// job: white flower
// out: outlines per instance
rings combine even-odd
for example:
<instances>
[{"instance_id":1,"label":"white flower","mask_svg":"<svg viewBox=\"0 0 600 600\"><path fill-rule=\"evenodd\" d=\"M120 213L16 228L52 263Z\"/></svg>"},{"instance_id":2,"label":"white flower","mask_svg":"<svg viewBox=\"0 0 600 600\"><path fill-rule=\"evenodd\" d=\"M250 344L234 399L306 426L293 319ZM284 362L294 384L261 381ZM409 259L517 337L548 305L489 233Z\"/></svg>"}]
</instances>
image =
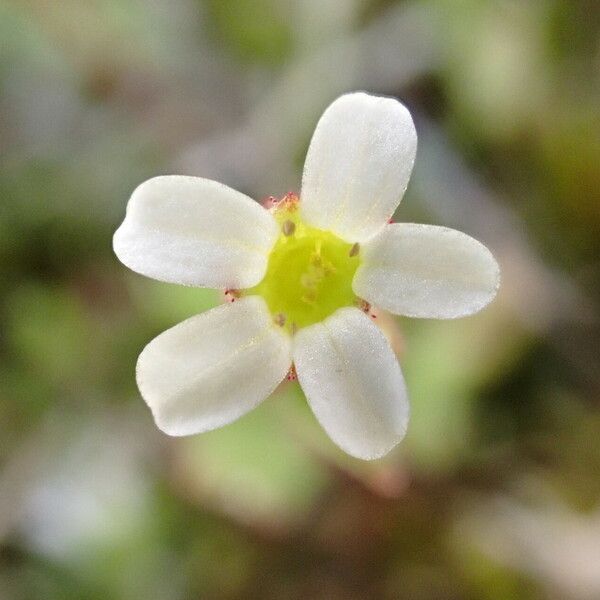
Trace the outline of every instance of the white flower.
<instances>
[{"instance_id":1,"label":"white flower","mask_svg":"<svg viewBox=\"0 0 600 600\"><path fill-rule=\"evenodd\" d=\"M212 180L179 176L156 177L138 186L129 202L125 220L114 236L114 251L122 262L136 272L162 281L227 290L233 301L191 318L161 334L146 346L137 363L137 383L160 429L173 436L196 434L225 425L259 405L294 368L313 412L333 441L349 454L366 460L383 456L404 437L410 412L402 373L390 345L369 314L370 304L398 315L452 319L474 313L493 300L499 283L499 267L488 249L464 233L442 227L389 222L407 186L416 153L417 137L409 111L396 100L356 93L339 97L323 114L312 138L304 169L300 198L289 195L268 210L244 195Z\"/></svg>"}]
</instances>

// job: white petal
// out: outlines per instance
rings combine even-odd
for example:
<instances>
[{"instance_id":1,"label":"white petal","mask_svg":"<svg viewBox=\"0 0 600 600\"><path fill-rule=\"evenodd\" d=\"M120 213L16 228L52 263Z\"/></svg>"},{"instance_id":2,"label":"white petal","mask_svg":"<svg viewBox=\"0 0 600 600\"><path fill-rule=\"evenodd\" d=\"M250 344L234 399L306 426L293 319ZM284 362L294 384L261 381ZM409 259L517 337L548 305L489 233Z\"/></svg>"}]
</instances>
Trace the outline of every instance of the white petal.
<instances>
[{"instance_id":1,"label":"white petal","mask_svg":"<svg viewBox=\"0 0 600 600\"><path fill-rule=\"evenodd\" d=\"M115 253L122 262L136 272L163 281L203 287L226 288L248 288L260 282L266 270L268 254L278 236L278 228L270 213L250 198L217 182L201 178L181 176L160 176L142 183L134 192L128 204L125 220L115 234L113 244Z\"/></svg>"},{"instance_id":2,"label":"white petal","mask_svg":"<svg viewBox=\"0 0 600 600\"><path fill-rule=\"evenodd\" d=\"M394 213L406 189L415 159L417 140L415 128L409 111L395 99L371 96L364 93L354 93L340 97L329 106L318 123L307 154L302 182L301 207L305 219L315 227L331 231L349 242L364 241L377 233Z\"/></svg>"},{"instance_id":3,"label":"white petal","mask_svg":"<svg viewBox=\"0 0 600 600\"><path fill-rule=\"evenodd\" d=\"M339 310L322 322L302 329L295 335L293 355L299 381L315 415L332 440L346 452L358 458L369 460L383 456L405 436L409 415L409 408L404 380L397 360L383 333L363 312L356 308L345 308Z\"/></svg>"},{"instance_id":4,"label":"white petal","mask_svg":"<svg viewBox=\"0 0 600 600\"><path fill-rule=\"evenodd\" d=\"M455 318L472 314L480 310L494 298L499 284L499 267L491 253L484 245L464 233L448 228L418 224L403 223L389 225L375 238L361 248L361 263L355 275L353 287L356 294L375 305L394 313L413 317L434 318Z\"/></svg>"},{"instance_id":5,"label":"white petal","mask_svg":"<svg viewBox=\"0 0 600 600\"><path fill-rule=\"evenodd\" d=\"M213 429L233 421L256 406L272 392L285 376L291 363L290 337L275 325L262 298L254 295L213 309L188 319L158 336L145 347L137 362L137 382L142 395L152 411L158 427L166 433L175 436L188 435Z\"/></svg>"}]
</instances>

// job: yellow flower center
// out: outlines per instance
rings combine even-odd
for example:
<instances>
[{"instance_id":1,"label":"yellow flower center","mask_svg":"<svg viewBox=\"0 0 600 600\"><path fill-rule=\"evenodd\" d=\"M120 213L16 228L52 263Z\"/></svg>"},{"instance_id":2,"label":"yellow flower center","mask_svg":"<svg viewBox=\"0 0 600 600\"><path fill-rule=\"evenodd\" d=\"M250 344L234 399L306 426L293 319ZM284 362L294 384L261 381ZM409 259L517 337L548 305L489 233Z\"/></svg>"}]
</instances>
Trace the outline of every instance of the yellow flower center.
<instances>
[{"instance_id":1,"label":"yellow flower center","mask_svg":"<svg viewBox=\"0 0 600 600\"><path fill-rule=\"evenodd\" d=\"M258 294L264 298L276 322L293 333L297 329L322 321L339 308L355 305L359 302L352 289L352 281L359 262L359 247L342 240L330 232L317 229L305 224L300 217L297 197L289 194L271 210L280 227L281 233L270 254L265 278L253 289L245 290L245 294Z\"/></svg>"}]
</instances>

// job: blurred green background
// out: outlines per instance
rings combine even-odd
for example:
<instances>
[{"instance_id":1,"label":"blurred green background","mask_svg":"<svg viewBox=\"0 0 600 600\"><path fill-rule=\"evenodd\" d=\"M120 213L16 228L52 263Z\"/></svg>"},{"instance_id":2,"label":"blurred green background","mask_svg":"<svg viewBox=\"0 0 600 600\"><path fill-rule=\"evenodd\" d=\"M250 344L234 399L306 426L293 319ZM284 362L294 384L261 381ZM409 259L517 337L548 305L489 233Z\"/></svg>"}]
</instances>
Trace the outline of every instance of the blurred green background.
<instances>
[{"instance_id":1,"label":"blurred green background","mask_svg":"<svg viewBox=\"0 0 600 600\"><path fill-rule=\"evenodd\" d=\"M412 0L0 0L0 596L1 600L374 599L600 599L600 11L598 0ZM308 409L297 384L290 384L236 424L201 436L173 440L158 432L134 384L137 353L155 334L219 302L216 293L157 283L126 270L112 254L111 239L136 184L164 172L215 178L258 199L298 189L304 154L320 112L340 93L359 89L396 96L412 110L419 135L418 164L396 220L448 225L478 238L493 250L502 267L503 284L495 304L474 317L453 322L397 319L395 341L411 395L412 418L407 439L384 460L366 464L346 457L326 438Z\"/></svg>"}]
</instances>

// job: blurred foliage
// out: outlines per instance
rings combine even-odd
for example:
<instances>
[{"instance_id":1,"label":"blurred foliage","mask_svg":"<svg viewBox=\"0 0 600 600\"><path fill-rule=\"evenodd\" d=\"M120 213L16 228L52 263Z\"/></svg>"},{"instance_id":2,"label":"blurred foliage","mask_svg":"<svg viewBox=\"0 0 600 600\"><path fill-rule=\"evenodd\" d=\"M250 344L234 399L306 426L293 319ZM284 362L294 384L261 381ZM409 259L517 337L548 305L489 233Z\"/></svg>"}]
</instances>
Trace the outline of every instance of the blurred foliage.
<instances>
[{"instance_id":1,"label":"blurred foliage","mask_svg":"<svg viewBox=\"0 0 600 600\"><path fill-rule=\"evenodd\" d=\"M255 599L400 599L600 598L600 328L597 321L600 291L600 8L595 0L419 0L396 2L389 0L118 0L76 1L4 0L0 7L0 599ZM455 226L483 239L499 256L504 278L499 300L481 315L452 323L382 319L402 362L411 396L412 417L407 440L382 462L362 463L341 454L318 427L297 385L287 384L256 410L228 428L185 439L168 439L156 430L135 385L135 359L147 341L170 326L219 302L219 293L160 284L129 272L112 256L111 235L122 219L128 195L146 177L176 171L217 178L258 198L287 191L299 181L299 165L319 113L339 92L361 88L402 98L414 112L420 137L417 173L398 216Z\"/></svg>"},{"instance_id":2,"label":"blurred foliage","mask_svg":"<svg viewBox=\"0 0 600 600\"><path fill-rule=\"evenodd\" d=\"M221 2L217 0L209 0L207 4L214 28L224 48L232 52L240 62L263 63L270 65L278 65L285 61L293 50L293 29L290 22L286 17L285 11L280 9L277 2L269 0L232 0L228 2Z\"/></svg>"}]
</instances>

